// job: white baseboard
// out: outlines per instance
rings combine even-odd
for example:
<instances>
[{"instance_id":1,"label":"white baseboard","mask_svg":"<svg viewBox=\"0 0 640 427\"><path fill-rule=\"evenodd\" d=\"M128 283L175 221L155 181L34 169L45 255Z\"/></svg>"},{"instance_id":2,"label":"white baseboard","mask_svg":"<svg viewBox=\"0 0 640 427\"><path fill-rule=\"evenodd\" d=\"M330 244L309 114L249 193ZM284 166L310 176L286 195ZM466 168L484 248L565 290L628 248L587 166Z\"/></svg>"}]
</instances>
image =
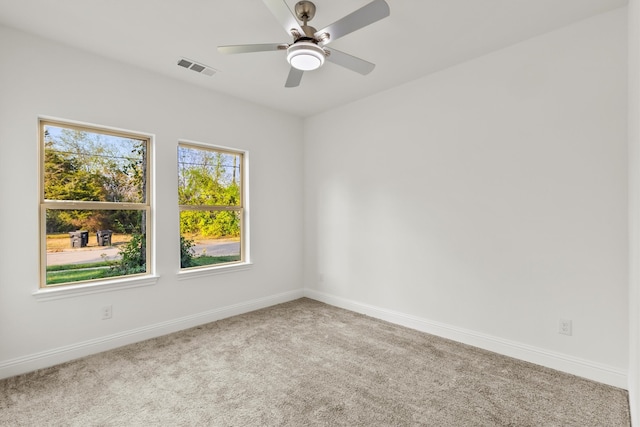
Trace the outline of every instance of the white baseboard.
<instances>
[{"instance_id":1,"label":"white baseboard","mask_svg":"<svg viewBox=\"0 0 640 427\"><path fill-rule=\"evenodd\" d=\"M627 372L623 370L602 364L512 341L492 336L430 320L358 302L309 289L304 289L304 296L325 303L413 329L459 342L564 372L623 389L628 387Z\"/></svg>"},{"instance_id":2,"label":"white baseboard","mask_svg":"<svg viewBox=\"0 0 640 427\"><path fill-rule=\"evenodd\" d=\"M75 359L192 327L301 298L306 297L396 324L498 353L624 389L628 389L627 372L613 367L512 341L378 307L308 289L301 289L218 308L172 320L53 349L0 362L0 379L9 377L66 362Z\"/></svg>"},{"instance_id":3,"label":"white baseboard","mask_svg":"<svg viewBox=\"0 0 640 427\"><path fill-rule=\"evenodd\" d=\"M0 379L13 376L62 363L82 357L175 332L229 317L257 310L303 297L303 290L300 289L214 309L199 313L102 337L25 356L0 362Z\"/></svg>"}]
</instances>

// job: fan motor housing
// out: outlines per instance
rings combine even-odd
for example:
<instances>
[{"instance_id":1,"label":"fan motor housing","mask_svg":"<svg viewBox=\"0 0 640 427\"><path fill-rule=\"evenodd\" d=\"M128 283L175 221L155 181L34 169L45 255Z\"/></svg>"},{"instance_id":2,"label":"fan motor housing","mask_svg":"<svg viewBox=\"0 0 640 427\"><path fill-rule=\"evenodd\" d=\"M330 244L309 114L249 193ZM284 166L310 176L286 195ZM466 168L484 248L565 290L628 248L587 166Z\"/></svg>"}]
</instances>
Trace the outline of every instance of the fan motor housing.
<instances>
[{"instance_id":1,"label":"fan motor housing","mask_svg":"<svg viewBox=\"0 0 640 427\"><path fill-rule=\"evenodd\" d=\"M300 21L306 22L312 20L316 12L316 8L315 4L310 1L300 1L296 3L294 10L297 17Z\"/></svg>"}]
</instances>

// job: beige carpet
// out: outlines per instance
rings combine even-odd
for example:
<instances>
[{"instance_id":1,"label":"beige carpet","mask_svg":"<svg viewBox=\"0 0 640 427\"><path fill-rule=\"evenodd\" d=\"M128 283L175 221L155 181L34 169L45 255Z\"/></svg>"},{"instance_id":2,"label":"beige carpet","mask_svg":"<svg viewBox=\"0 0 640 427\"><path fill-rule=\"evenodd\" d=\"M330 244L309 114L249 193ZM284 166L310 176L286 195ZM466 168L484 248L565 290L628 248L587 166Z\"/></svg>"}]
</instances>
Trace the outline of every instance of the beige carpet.
<instances>
[{"instance_id":1,"label":"beige carpet","mask_svg":"<svg viewBox=\"0 0 640 427\"><path fill-rule=\"evenodd\" d=\"M0 381L0 425L7 426L408 426L629 426L627 395L625 391L397 326L307 299L295 301L107 352L32 373Z\"/></svg>"}]
</instances>

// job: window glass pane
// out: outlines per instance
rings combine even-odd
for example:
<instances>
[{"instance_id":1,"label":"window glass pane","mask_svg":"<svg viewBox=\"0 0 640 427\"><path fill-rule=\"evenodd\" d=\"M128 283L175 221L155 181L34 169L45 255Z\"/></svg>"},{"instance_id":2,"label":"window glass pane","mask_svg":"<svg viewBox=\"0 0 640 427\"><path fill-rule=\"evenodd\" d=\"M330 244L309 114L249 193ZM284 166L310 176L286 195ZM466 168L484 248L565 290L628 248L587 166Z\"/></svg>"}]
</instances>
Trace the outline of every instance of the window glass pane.
<instances>
[{"instance_id":1,"label":"window glass pane","mask_svg":"<svg viewBox=\"0 0 640 427\"><path fill-rule=\"evenodd\" d=\"M211 150L179 146L178 153L179 205L241 206L241 158L240 154L235 154Z\"/></svg>"},{"instance_id":2,"label":"window glass pane","mask_svg":"<svg viewBox=\"0 0 640 427\"><path fill-rule=\"evenodd\" d=\"M44 123L44 199L49 200L125 202L134 203L144 203L146 190L146 141L82 130L60 127Z\"/></svg>"},{"instance_id":3,"label":"window glass pane","mask_svg":"<svg viewBox=\"0 0 640 427\"><path fill-rule=\"evenodd\" d=\"M147 269L146 261L147 257L146 220L147 212L143 210L68 210L46 209L46 285L49 285L146 273Z\"/></svg>"},{"instance_id":4,"label":"window glass pane","mask_svg":"<svg viewBox=\"0 0 640 427\"><path fill-rule=\"evenodd\" d=\"M241 211L220 211L184 210L180 212L181 250L181 268L197 267L216 264L220 264L241 261L241 246L240 225Z\"/></svg>"}]
</instances>

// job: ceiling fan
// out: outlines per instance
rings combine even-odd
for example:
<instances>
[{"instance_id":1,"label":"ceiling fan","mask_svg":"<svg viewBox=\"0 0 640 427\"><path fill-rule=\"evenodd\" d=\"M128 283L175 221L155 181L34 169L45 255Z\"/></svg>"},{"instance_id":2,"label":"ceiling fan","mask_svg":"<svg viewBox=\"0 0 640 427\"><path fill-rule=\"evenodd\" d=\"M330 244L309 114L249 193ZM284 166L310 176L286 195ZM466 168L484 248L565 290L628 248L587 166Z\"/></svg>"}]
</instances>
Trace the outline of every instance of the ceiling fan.
<instances>
[{"instance_id":1,"label":"ceiling fan","mask_svg":"<svg viewBox=\"0 0 640 427\"><path fill-rule=\"evenodd\" d=\"M389 16L390 12L389 7L385 0L375 0L324 28L317 30L307 24L315 17L316 7L311 1L298 1L295 6L295 15L291 11L284 0L263 0L277 20L293 38L293 44L279 43L218 46L219 53L232 54L282 50L287 52L287 60L291 67L284 87L296 87L300 84L304 71L314 70L321 67L326 60L364 75L369 73L375 68L374 64L335 49L326 47L330 43L346 35Z\"/></svg>"}]
</instances>

